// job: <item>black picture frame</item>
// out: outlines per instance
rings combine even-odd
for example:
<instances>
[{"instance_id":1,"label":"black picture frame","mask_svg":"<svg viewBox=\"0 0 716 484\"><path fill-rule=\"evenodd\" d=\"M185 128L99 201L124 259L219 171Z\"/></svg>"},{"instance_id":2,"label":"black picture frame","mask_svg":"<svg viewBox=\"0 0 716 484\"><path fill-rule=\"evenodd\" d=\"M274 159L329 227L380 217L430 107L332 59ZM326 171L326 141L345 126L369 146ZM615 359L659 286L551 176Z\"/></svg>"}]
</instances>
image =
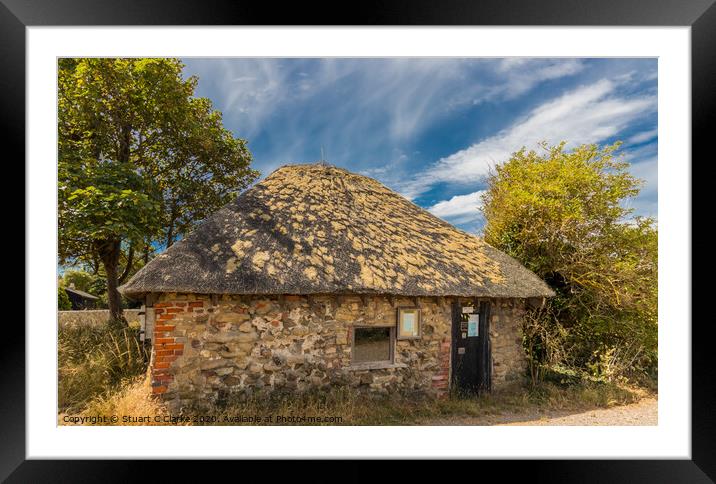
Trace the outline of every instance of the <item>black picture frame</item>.
<instances>
[{"instance_id":1,"label":"black picture frame","mask_svg":"<svg viewBox=\"0 0 716 484\"><path fill-rule=\"evenodd\" d=\"M692 180L705 182L709 177L693 176L714 158L708 142L713 135L710 128L716 111L716 7L713 0L485 0L444 0L440 2L424 0L372 0L342 5L307 5L303 2L282 3L279 8L271 2L217 0L210 2L187 0L125 0L121 2L104 0L0 0L0 57L4 68L0 79L0 110L6 163L25 158L25 28L29 26L198 25L462 25L691 26L692 106L692 158L702 163L691 163ZM480 475L512 476L520 470L531 477L530 481L621 482L709 482L716 477L716 400L716 366L710 359L713 343L709 335L713 318L697 319L694 310L692 329L692 460L594 461L558 461L484 462L480 464ZM0 354L1 374L0 413L3 417L0 444L0 479L10 482L82 482L129 480L151 470L161 470L164 480L185 474L186 466L149 463L128 465L122 461L53 461L25 460L25 333L15 328L12 338L3 338L3 350ZM708 189L700 190L692 186L692 207L707 206L713 200ZM704 301L707 286L683 282L692 286L692 301ZM360 467L355 463L342 466L343 475L361 474ZM420 470L418 466L400 466L403 479ZM219 463L211 463L211 471L223 470ZM294 466L285 466L285 472L295 472ZM279 477L272 465L271 477ZM704 273L706 264L696 269Z\"/></svg>"}]
</instances>

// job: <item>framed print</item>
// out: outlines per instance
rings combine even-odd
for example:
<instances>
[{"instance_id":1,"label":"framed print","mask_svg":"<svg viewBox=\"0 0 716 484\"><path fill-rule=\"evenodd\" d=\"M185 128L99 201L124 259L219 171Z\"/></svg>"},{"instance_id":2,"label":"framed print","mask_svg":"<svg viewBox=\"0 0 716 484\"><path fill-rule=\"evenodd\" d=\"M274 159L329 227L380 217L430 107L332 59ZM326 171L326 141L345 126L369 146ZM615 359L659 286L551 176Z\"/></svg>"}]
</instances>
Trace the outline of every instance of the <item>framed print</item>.
<instances>
[{"instance_id":1,"label":"framed print","mask_svg":"<svg viewBox=\"0 0 716 484\"><path fill-rule=\"evenodd\" d=\"M397 339L415 339L420 338L421 318L421 313L420 308L414 307L402 307L398 309L398 328Z\"/></svg>"},{"instance_id":2,"label":"framed print","mask_svg":"<svg viewBox=\"0 0 716 484\"><path fill-rule=\"evenodd\" d=\"M5 421L0 478L9 482L83 481L99 474L129 480L137 469L118 460L315 458L482 459L475 465L504 469L505 463L559 481L707 482L715 478L713 400L708 324L693 311L705 286L692 283L692 208L704 207L690 181L707 162L706 130L716 106L716 9L712 0L672 1L543 2L538 9L528 2L393 2L357 6L349 18L295 5L277 9L250 2L133 2L122 9L109 2L0 0L0 47L6 67L1 95L7 148L26 163L26 331L5 340L2 408Z\"/></svg>"}]
</instances>

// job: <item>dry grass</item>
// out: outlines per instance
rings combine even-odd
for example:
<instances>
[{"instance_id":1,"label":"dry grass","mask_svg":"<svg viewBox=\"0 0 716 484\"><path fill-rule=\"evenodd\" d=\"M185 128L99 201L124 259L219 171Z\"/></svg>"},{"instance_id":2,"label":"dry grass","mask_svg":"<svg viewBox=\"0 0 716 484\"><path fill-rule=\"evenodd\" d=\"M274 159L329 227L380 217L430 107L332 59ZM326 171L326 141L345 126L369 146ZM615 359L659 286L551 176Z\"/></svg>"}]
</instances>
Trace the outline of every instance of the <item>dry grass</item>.
<instances>
[{"instance_id":1,"label":"dry grass","mask_svg":"<svg viewBox=\"0 0 716 484\"><path fill-rule=\"evenodd\" d=\"M72 417L88 417L104 416L109 418L108 422L100 424L105 425L167 425L163 417L170 415L165 406L157 399L152 397L149 378L145 376L131 381L116 392L94 397L82 411ZM60 424L68 424L64 420L65 415L60 415ZM112 416L116 416L118 421L112 422Z\"/></svg>"},{"instance_id":2,"label":"dry grass","mask_svg":"<svg viewBox=\"0 0 716 484\"><path fill-rule=\"evenodd\" d=\"M536 406L557 410L577 410L593 408L605 408L633 403L646 396L646 392L641 389L608 382L584 382L576 384L561 386L548 383L544 383L529 392L531 402Z\"/></svg>"},{"instance_id":3,"label":"dry grass","mask_svg":"<svg viewBox=\"0 0 716 484\"><path fill-rule=\"evenodd\" d=\"M139 340L137 327L124 328L106 324L99 326L71 326L60 328L58 335L58 405L60 411L75 412L79 411L94 397L125 387L127 383L145 372L147 367L148 353Z\"/></svg>"},{"instance_id":4,"label":"dry grass","mask_svg":"<svg viewBox=\"0 0 716 484\"><path fill-rule=\"evenodd\" d=\"M644 395L639 390L609 383L586 382L567 386L545 383L534 389L529 389L519 385L479 397L454 395L442 399L396 396L386 397L377 399L359 395L347 388L343 388L323 393L310 393L298 396L290 395L268 399L251 399L245 402L229 401L223 406L225 413L243 415L285 415L342 416L342 425L414 425L442 417L477 417L532 410L577 410L625 405L638 401Z\"/></svg>"},{"instance_id":5,"label":"dry grass","mask_svg":"<svg viewBox=\"0 0 716 484\"><path fill-rule=\"evenodd\" d=\"M429 425L438 420L445 419L476 418L535 411L576 410L608 407L633 403L643 395L640 391L608 384L586 383L563 388L552 384L545 384L534 391L519 387L479 397L465 397L453 396L444 399L387 397L380 399L370 399L343 388L328 392L236 401L228 400L223 405L201 410L183 409L178 420L171 421L169 412L158 400L152 397L148 380L136 380L112 394L96 397L75 417L116 416L118 422L105 422L101 425L359 425Z\"/></svg>"}]
</instances>

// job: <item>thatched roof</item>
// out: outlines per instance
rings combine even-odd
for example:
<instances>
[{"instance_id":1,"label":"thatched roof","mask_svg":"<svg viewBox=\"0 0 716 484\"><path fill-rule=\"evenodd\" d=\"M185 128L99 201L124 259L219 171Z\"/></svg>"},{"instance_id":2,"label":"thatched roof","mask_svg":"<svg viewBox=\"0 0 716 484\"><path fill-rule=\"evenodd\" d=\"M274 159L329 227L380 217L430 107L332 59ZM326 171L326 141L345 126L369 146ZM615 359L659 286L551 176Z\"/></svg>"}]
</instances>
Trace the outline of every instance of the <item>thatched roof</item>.
<instances>
[{"instance_id":1,"label":"thatched roof","mask_svg":"<svg viewBox=\"0 0 716 484\"><path fill-rule=\"evenodd\" d=\"M100 299L98 297L83 291L76 289L73 287L66 287L64 288L66 292L72 293L82 298L90 300L96 300Z\"/></svg>"},{"instance_id":2,"label":"thatched roof","mask_svg":"<svg viewBox=\"0 0 716 484\"><path fill-rule=\"evenodd\" d=\"M429 213L373 179L320 163L283 166L211 216L186 237L155 258L120 289L125 295L137 297L147 293L176 292L211 294L267 294L374 293L415 296L528 297L552 296L553 292L542 280L511 257Z\"/></svg>"}]
</instances>

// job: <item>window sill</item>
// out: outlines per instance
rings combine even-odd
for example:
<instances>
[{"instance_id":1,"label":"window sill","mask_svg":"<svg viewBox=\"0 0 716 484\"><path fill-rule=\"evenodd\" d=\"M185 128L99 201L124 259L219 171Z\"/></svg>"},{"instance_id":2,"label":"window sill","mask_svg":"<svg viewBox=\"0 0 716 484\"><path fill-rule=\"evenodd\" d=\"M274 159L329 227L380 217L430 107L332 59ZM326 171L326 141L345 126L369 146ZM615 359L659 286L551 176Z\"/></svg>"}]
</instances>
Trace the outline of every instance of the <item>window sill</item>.
<instances>
[{"instance_id":1,"label":"window sill","mask_svg":"<svg viewBox=\"0 0 716 484\"><path fill-rule=\"evenodd\" d=\"M351 371L370 370L384 369L401 368L406 368L409 366L403 363L381 362L369 362L365 363L354 363L346 368Z\"/></svg>"}]
</instances>

